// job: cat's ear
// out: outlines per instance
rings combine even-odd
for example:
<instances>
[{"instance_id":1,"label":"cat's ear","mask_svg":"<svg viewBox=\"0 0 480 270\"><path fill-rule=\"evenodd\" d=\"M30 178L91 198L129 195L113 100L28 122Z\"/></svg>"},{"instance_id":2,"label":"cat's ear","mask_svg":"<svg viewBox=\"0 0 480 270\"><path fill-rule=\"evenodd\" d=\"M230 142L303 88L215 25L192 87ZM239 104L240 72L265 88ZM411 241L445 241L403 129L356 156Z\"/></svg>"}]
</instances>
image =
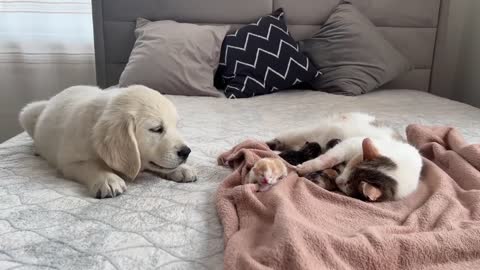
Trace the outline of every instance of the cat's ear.
<instances>
[{"instance_id":1,"label":"cat's ear","mask_svg":"<svg viewBox=\"0 0 480 270\"><path fill-rule=\"evenodd\" d=\"M366 198L370 201L377 201L383 194L382 190L364 181L360 182L360 190L365 197Z\"/></svg>"},{"instance_id":2,"label":"cat's ear","mask_svg":"<svg viewBox=\"0 0 480 270\"><path fill-rule=\"evenodd\" d=\"M362 143L363 155L363 159L366 160L373 160L379 157L380 155L380 154L378 150L375 146L370 138L365 138Z\"/></svg>"}]
</instances>

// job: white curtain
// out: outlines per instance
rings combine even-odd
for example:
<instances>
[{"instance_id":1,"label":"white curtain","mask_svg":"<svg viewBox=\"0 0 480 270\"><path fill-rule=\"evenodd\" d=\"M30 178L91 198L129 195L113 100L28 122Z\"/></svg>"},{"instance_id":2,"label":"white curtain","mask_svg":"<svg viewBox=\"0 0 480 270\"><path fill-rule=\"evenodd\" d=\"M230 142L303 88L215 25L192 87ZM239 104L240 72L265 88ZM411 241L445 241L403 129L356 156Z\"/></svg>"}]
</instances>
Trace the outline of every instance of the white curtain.
<instances>
[{"instance_id":1,"label":"white curtain","mask_svg":"<svg viewBox=\"0 0 480 270\"><path fill-rule=\"evenodd\" d=\"M71 85L82 84L95 84L93 31L90 0L0 0L0 141L14 135L20 131L16 119L17 112L25 103L38 99L45 99Z\"/></svg>"}]
</instances>

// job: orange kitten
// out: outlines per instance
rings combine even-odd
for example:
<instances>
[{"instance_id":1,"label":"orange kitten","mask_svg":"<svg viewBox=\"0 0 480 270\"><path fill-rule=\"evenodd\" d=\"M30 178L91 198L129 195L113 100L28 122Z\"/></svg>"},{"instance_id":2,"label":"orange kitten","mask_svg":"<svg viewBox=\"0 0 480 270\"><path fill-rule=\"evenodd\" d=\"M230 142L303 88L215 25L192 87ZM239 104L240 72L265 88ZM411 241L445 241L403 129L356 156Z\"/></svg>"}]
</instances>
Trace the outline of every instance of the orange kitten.
<instances>
[{"instance_id":1,"label":"orange kitten","mask_svg":"<svg viewBox=\"0 0 480 270\"><path fill-rule=\"evenodd\" d=\"M286 177L288 173L287 168L283 161L279 158L264 158L257 161L254 166L250 171L247 177L247 183L256 183L260 186L259 191L267 191L280 180Z\"/></svg>"}]
</instances>

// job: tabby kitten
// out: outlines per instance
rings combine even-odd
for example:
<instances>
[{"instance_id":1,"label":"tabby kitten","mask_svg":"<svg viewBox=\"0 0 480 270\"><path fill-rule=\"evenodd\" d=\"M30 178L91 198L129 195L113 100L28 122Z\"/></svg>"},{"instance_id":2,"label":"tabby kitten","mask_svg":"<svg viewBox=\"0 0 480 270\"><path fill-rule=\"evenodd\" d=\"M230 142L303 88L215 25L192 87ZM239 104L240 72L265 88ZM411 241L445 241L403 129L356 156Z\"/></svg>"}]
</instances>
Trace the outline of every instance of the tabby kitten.
<instances>
[{"instance_id":1,"label":"tabby kitten","mask_svg":"<svg viewBox=\"0 0 480 270\"><path fill-rule=\"evenodd\" d=\"M322 148L318 143L314 142L308 142L299 150L285 150L278 155L292 165L298 165L315 158L319 156L322 152ZM336 185L335 180L344 168L345 167L342 163L333 168L320 171L309 174L304 177L325 189L333 191L337 189ZM326 151L332 148L341 141L338 139L331 139L326 145Z\"/></svg>"}]
</instances>

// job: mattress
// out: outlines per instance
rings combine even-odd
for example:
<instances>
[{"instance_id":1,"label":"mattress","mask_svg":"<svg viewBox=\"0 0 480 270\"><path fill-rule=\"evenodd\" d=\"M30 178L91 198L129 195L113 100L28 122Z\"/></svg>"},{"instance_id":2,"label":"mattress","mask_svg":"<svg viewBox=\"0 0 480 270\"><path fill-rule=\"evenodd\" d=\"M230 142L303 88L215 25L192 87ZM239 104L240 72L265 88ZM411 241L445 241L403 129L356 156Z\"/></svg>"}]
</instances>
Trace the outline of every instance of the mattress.
<instances>
[{"instance_id":1,"label":"mattress","mask_svg":"<svg viewBox=\"0 0 480 270\"><path fill-rule=\"evenodd\" d=\"M216 165L216 158L220 153L247 138L267 140L279 132L301 126L311 126L324 115L333 112L365 111L391 123L397 130L403 130L407 124L414 123L455 126L459 128L469 142L478 142L480 138L480 109L431 95L424 92L404 90L389 90L375 92L357 97L335 96L319 92L301 91L284 92L250 99L234 100L216 98L169 96L177 107L181 118L179 125L181 130L193 151L188 162L197 168L199 175L198 182L181 184L163 180L151 174L143 174L134 182L128 184L128 192L116 198L100 200L88 197L85 187L74 182L65 180L41 158L34 156L31 139L24 133L0 145L0 268L5 269L12 267L28 268L85 269L222 269L222 256L223 246L222 229L216 214L214 203L215 191L221 180L229 174L229 170Z\"/></svg>"}]
</instances>

